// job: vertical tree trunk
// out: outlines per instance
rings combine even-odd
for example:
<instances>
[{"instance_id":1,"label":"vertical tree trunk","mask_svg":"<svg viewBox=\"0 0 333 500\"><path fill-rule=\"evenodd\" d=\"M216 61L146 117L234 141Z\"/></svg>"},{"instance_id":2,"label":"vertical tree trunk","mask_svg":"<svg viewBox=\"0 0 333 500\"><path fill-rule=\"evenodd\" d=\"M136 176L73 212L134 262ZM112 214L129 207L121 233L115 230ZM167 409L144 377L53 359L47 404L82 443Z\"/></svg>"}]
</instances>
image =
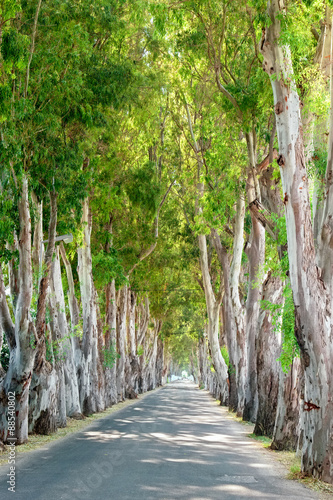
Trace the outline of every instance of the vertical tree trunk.
<instances>
[{"instance_id":1,"label":"vertical tree trunk","mask_svg":"<svg viewBox=\"0 0 333 500\"><path fill-rule=\"evenodd\" d=\"M255 422L257 414L258 406L257 372L256 353L257 330L260 307L261 285L255 285L258 280L257 276L261 265L263 265L265 256L265 230L261 224L251 211L251 219L252 225L250 239L245 249L249 262L249 270L248 291L246 303L246 332L247 354L247 375L245 389L243 420ZM249 167L247 183L247 194L249 205L255 200L260 200L260 192L256 169L256 155L255 132L246 134L249 162Z\"/></svg>"},{"instance_id":2,"label":"vertical tree trunk","mask_svg":"<svg viewBox=\"0 0 333 500\"><path fill-rule=\"evenodd\" d=\"M105 319L107 328L105 338L105 349L111 349L115 354L117 349L117 310L116 295L115 280L114 280L106 286L106 317ZM118 402L117 387L117 359L115 359L112 367L105 367L105 380L106 406L110 406Z\"/></svg>"},{"instance_id":3,"label":"vertical tree trunk","mask_svg":"<svg viewBox=\"0 0 333 500\"><path fill-rule=\"evenodd\" d=\"M105 383L102 365L100 357L98 341L97 306L96 302L97 296L93 281L92 270L92 264L90 240L92 225L92 218L90 213L88 199L83 202L83 214L82 218L84 237L83 246L78 249L78 272L80 284L82 307L83 325L82 352L80 365L78 371L80 398L80 405L83 414L88 415L92 413L104 410L105 406Z\"/></svg>"},{"instance_id":4,"label":"vertical tree trunk","mask_svg":"<svg viewBox=\"0 0 333 500\"><path fill-rule=\"evenodd\" d=\"M126 373L126 397L131 398L136 398L138 393L140 370L140 366L137 354L136 339L136 328L135 324L136 312L137 297L135 292L129 289L128 298L128 354L126 358L126 365L125 369Z\"/></svg>"},{"instance_id":5,"label":"vertical tree trunk","mask_svg":"<svg viewBox=\"0 0 333 500\"><path fill-rule=\"evenodd\" d=\"M281 350L281 339L278 333L274 332L269 311L261 309L259 316L258 329L258 336L256 349L257 353L258 394L258 410L254 432L257 435L265 435L272 438L275 424L277 408L279 388L280 363L278 360ZM282 303L283 284L279 278L272 277L270 272L267 278L263 285L263 299L275 304Z\"/></svg>"},{"instance_id":6,"label":"vertical tree trunk","mask_svg":"<svg viewBox=\"0 0 333 500\"><path fill-rule=\"evenodd\" d=\"M333 390L333 365L331 295L326 288L322 280L317 267L311 221L311 213L300 116L300 103L293 77L291 57L288 47L281 47L279 40L281 25L280 17L284 15L284 5L283 0L268 1L268 11L271 21L262 38L260 46L264 59L264 68L270 76L273 91L280 153L278 160L283 186L288 242L288 252L290 267L290 278L295 305L296 335L300 347L302 364L304 368L304 401L302 407L302 432L304 437L302 452L302 471L331 482L333 477L333 442L331 435L333 424L332 398Z\"/></svg>"},{"instance_id":7,"label":"vertical tree trunk","mask_svg":"<svg viewBox=\"0 0 333 500\"><path fill-rule=\"evenodd\" d=\"M300 399L302 383L302 373L300 359L295 357L288 373L283 373L280 367L280 375L278 401L276 419L275 423L271 448L275 450L291 450L295 451L297 447L300 431Z\"/></svg>"},{"instance_id":8,"label":"vertical tree trunk","mask_svg":"<svg viewBox=\"0 0 333 500\"><path fill-rule=\"evenodd\" d=\"M198 237L200 254L200 262L203 278L205 292L208 321L207 330L211 354L213 363L220 389L222 399L225 404L228 400L228 393L229 391L227 382L228 378L228 372L226 364L222 356L219 341L219 310L221 302L221 292L216 300L211 283L211 281L208 264L206 235L199 235Z\"/></svg>"},{"instance_id":9,"label":"vertical tree trunk","mask_svg":"<svg viewBox=\"0 0 333 500\"><path fill-rule=\"evenodd\" d=\"M15 323L14 342L10 342L12 346L8 371L0 386L0 439L5 442L12 437L17 437L17 444L25 443L28 439L28 403L29 391L36 352L35 348L38 342L36 330L30 315L32 292L31 240L31 224L28 194L28 180L23 178L22 192L19 201L20 232L19 241L19 292L15 314ZM12 436L8 434L8 424L7 420L8 398L9 393L15 393L15 411L16 415L15 430Z\"/></svg>"},{"instance_id":10,"label":"vertical tree trunk","mask_svg":"<svg viewBox=\"0 0 333 500\"><path fill-rule=\"evenodd\" d=\"M59 246L61 256L65 267L68 285L68 299L69 307L71 322L72 333L75 334L75 328L78 326L80 317L80 312L77 299L75 295L74 281L73 277L72 268L70 263L67 257L63 242L61 242ZM79 345L78 340L75 344L78 348ZM78 337L74 335L74 339L78 339Z\"/></svg>"},{"instance_id":11,"label":"vertical tree trunk","mask_svg":"<svg viewBox=\"0 0 333 500\"><path fill-rule=\"evenodd\" d=\"M72 417L80 416L81 412L79 396L79 386L77 378L75 360L75 347L73 335L68 327L65 309L65 300L62 285L59 248L56 249L56 257L52 263L51 284L51 290L50 301L52 305L53 318L52 319L56 327L58 341L60 353L60 359L65 382L65 393L66 415Z\"/></svg>"},{"instance_id":12,"label":"vertical tree trunk","mask_svg":"<svg viewBox=\"0 0 333 500\"><path fill-rule=\"evenodd\" d=\"M237 411L238 405L238 389L237 385L238 375L238 361L237 356L238 352L237 345L237 328L232 303L230 283L230 272L229 257L227 251L222 244L218 233L216 230L212 230L212 239L220 262L223 270L224 293L223 300L223 315L227 347L229 357L228 376L228 384L229 388L228 403L231 411Z\"/></svg>"},{"instance_id":13,"label":"vertical tree trunk","mask_svg":"<svg viewBox=\"0 0 333 500\"><path fill-rule=\"evenodd\" d=\"M156 386L158 387L163 385L163 381L164 361L164 342L159 338L158 339L157 344L157 348L156 369Z\"/></svg>"},{"instance_id":14,"label":"vertical tree trunk","mask_svg":"<svg viewBox=\"0 0 333 500\"><path fill-rule=\"evenodd\" d=\"M128 294L128 288L125 284L119 291L118 302L118 310L117 333L117 350L119 357L117 360L117 390L118 398L121 402L125 397L125 365L126 361L127 339L127 327L126 322L127 318Z\"/></svg>"},{"instance_id":15,"label":"vertical tree trunk","mask_svg":"<svg viewBox=\"0 0 333 500\"><path fill-rule=\"evenodd\" d=\"M52 338L51 333L47 331L46 324L46 306L48 298L52 260L55 248L55 243L57 220L57 194L54 192L50 192L50 204L51 212L48 233L48 242L45 254L45 269L40 279L38 301L37 305L36 326L37 335L39 339L36 354L33 374L30 388L29 401L29 430L41 434L49 434L56 431L57 425L57 398L56 394L57 390L57 375L56 370L51 359L47 359L47 341L50 352L51 350ZM41 229L39 229L40 237L42 234Z\"/></svg>"},{"instance_id":16,"label":"vertical tree trunk","mask_svg":"<svg viewBox=\"0 0 333 500\"><path fill-rule=\"evenodd\" d=\"M236 218L234 226L234 232L233 255L232 262L230 268L230 290L234 319L236 326L237 354L237 362L236 366L237 380L237 408L236 412L239 417L243 416L245 397L245 389L247 369L246 342L244 308L241 302L239 292L239 286L242 256L244 241L245 200L240 196L237 202Z\"/></svg>"}]
</instances>

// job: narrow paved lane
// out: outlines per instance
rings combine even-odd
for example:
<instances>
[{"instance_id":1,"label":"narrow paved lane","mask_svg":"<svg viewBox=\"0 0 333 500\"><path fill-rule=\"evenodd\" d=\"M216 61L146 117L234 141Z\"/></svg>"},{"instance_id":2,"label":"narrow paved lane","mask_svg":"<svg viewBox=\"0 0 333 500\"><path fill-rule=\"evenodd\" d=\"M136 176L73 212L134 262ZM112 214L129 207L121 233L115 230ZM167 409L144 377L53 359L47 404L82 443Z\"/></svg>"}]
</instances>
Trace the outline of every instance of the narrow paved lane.
<instances>
[{"instance_id":1,"label":"narrow paved lane","mask_svg":"<svg viewBox=\"0 0 333 500\"><path fill-rule=\"evenodd\" d=\"M20 500L170 500L180 499L184 500L289 499L305 500L317 498L316 494L293 482L283 479L280 465L271 460L269 451L259 449L251 440L245 437L246 429L242 425L223 417L222 411L205 392L200 391L188 382L172 384L149 394L140 401L96 422L81 432L22 456L16 463L16 494L7 491L8 465L0 467L0 498Z\"/></svg>"}]
</instances>

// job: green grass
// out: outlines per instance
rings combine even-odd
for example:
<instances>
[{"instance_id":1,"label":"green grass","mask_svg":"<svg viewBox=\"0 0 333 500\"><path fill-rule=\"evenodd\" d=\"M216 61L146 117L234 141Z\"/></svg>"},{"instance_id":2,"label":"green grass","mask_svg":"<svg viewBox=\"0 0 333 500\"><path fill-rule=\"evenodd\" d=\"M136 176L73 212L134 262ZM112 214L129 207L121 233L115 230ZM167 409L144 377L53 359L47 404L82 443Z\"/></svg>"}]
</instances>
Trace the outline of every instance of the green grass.
<instances>
[{"instance_id":1,"label":"green grass","mask_svg":"<svg viewBox=\"0 0 333 500\"><path fill-rule=\"evenodd\" d=\"M273 454L274 458L283 464L287 470L287 479L298 481L310 489L319 493L319 499L326 500L333 499L333 486L327 483L314 478L312 476L308 476L301 472L301 459L295 452L289 451L280 451L272 450L270 447L272 439L266 436L258 436L253 433L246 435L250 438L254 440L268 451ZM233 412L228 411L230 417L242 424L253 426L253 424L249 422L245 422Z\"/></svg>"},{"instance_id":2,"label":"green grass","mask_svg":"<svg viewBox=\"0 0 333 500\"><path fill-rule=\"evenodd\" d=\"M248 433L248 437L254 439L262 444L265 448L269 448L272 442L272 439L266 436L258 436L253 433L249 434Z\"/></svg>"}]
</instances>

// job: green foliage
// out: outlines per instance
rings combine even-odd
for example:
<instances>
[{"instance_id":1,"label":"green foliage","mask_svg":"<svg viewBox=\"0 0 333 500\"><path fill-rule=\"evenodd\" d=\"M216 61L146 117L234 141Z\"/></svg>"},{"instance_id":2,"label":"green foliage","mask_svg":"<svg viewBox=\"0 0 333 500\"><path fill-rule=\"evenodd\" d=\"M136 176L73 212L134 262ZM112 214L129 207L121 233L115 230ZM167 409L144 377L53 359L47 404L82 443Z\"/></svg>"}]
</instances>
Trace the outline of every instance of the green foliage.
<instances>
[{"instance_id":1,"label":"green foliage","mask_svg":"<svg viewBox=\"0 0 333 500\"><path fill-rule=\"evenodd\" d=\"M93 255L93 271L95 280L99 287L102 287L109 283L115 279L116 281L116 286L119 287L127 282L123 267L117 251L114 247L111 247L109 251L101 251Z\"/></svg>"},{"instance_id":2,"label":"green foliage","mask_svg":"<svg viewBox=\"0 0 333 500\"><path fill-rule=\"evenodd\" d=\"M142 356L144 353L144 349L142 345L140 345L139 347L138 345L137 352L137 356Z\"/></svg>"},{"instance_id":3,"label":"green foliage","mask_svg":"<svg viewBox=\"0 0 333 500\"><path fill-rule=\"evenodd\" d=\"M282 369L287 374L294 358L299 356L299 347L295 335L295 315L294 304L291 287L289 282L287 282L283 291L283 303L275 303L265 300L261 300L261 307L269 311L271 315L273 327L275 334L281 333L282 337L282 351L279 359Z\"/></svg>"},{"instance_id":4,"label":"green foliage","mask_svg":"<svg viewBox=\"0 0 333 500\"><path fill-rule=\"evenodd\" d=\"M222 346L221 349L221 353L224 360L229 370L230 367L229 354L228 350L226 346Z\"/></svg>"},{"instance_id":5,"label":"green foliage","mask_svg":"<svg viewBox=\"0 0 333 500\"><path fill-rule=\"evenodd\" d=\"M8 369L9 365L10 353L8 344L5 337L4 335L3 342L0 354L0 362L2 367L6 372Z\"/></svg>"},{"instance_id":6,"label":"green foliage","mask_svg":"<svg viewBox=\"0 0 333 500\"><path fill-rule=\"evenodd\" d=\"M108 368L111 369L114 365L116 362L116 360L120 358L120 356L117 352L116 350L116 346L112 343L111 343L109 348L106 347L102 349L102 354L104 359L103 364L104 368Z\"/></svg>"},{"instance_id":7,"label":"green foliage","mask_svg":"<svg viewBox=\"0 0 333 500\"><path fill-rule=\"evenodd\" d=\"M150 161L140 167L129 173L129 181L126 190L130 200L134 207L143 207L150 213L154 215L157 210L159 202L159 198L161 193L161 187L157 177L156 166L154 162Z\"/></svg>"},{"instance_id":8,"label":"green foliage","mask_svg":"<svg viewBox=\"0 0 333 500\"><path fill-rule=\"evenodd\" d=\"M46 360L51 363L55 362L57 363L63 361L67 358L68 352L71 348L70 339L75 337L82 338L82 333L80 330L79 324L77 329L75 327L74 331L63 337L53 340L49 338L47 334L45 335L46 353Z\"/></svg>"}]
</instances>

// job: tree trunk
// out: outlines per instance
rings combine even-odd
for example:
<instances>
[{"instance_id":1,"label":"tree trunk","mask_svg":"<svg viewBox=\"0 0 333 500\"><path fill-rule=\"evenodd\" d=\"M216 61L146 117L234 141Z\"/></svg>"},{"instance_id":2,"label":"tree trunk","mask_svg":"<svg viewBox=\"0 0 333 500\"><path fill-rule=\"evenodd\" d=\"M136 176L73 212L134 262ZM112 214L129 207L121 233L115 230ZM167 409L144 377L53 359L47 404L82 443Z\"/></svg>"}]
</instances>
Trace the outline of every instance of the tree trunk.
<instances>
[{"instance_id":1,"label":"tree trunk","mask_svg":"<svg viewBox=\"0 0 333 500\"><path fill-rule=\"evenodd\" d=\"M59 346L62 368L64 373L65 391L66 415L72 417L77 417L81 415L79 395L79 386L77 378L75 360L75 344L72 332L68 327L65 309L65 300L62 285L59 249L57 247L56 257L52 264L51 283L51 294L50 298L53 313L52 318L53 322L57 327L57 335L52 338L57 338Z\"/></svg>"},{"instance_id":2,"label":"tree trunk","mask_svg":"<svg viewBox=\"0 0 333 500\"><path fill-rule=\"evenodd\" d=\"M304 437L302 452L302 471L329 482L333 482L333 442L331 435L333 424L332 398L333 384L331 296L324 285L317 267L312 229L308 182L305 164L304 150L300 117L300 103L293 77L289 47L279 45L279 37L281 30L280 16L284 14L283 0L268 1L268 10L271 21L262 38L260 46L264 59L264 68L270 76L273 90L280 154L278 161L280 168L285 202L289 260L290 266L290 278L295 306L296 337L300 347L302 365L304 369L304 400L301 410L302 432Z\"/></svg>"},{"instance_id":3,"label":"tree trunk","mask_svg":"<svg viewBox=\"0 0 333 500\"><path fill-rule=\"evenodd\" d=\"M223 319L225 327L225 331L227 347L229 357L228 376L228 385L229 387L228 402L230 410L236 412L238 407L238 389L237 385L238 375L238 361L237 356L238 352L237 345L237 328L232 304L230 284L230 272L229 257L227 251L222 244L218 233L216 230L212 230L212 239L221 265L223 270L224 294L223 299Z\"/></svg>"},{"instance_id":4,"label":"tree trunk","mask_svg":"<svg viewBox=\"0 0 333 500\"><path fill-rule=\"evenodd\" d=\"M302 373L300 359L295 357L288 373L283 373L281 366L280 369L280 375L278 401L276 419L275 423L271 448L278 451L285 450L290 450L295 451L297 447L300 431L300 397L302 382Z\"/></svg>"},{"instance_id":5,"label":"tree trunk","mask_svg":"<svg viewBox=\"0 0 333 500\"><path fill-rule=\"evenodd\" d=\"M261 295L261 285L257 284L258 278L258 272L263 264L265 256L265 230L251 211L251 218L252 226L250 238L245 250L249 261L249 270L248 291L246 303L246 333L247 355L247 374L245 390L243 419L248 421L255 422L257 414L258 406L257 372L256 353L257 330L260 307L259 303ZM256 155L255 132L246 134L249 162L249 167L247 183L247 194L249 205L255 200L260 200L260 192L256 169Z\"/></svg>"},{"instance_id":6,"label":"tree trunk","mask_svg":"<svg viewBox=\"0 0 333 500\"><path fill-rule=\"evenodd\" d=\"M127 338L127 327L126 322L127 318L128 294L128 288L125 284L122 289L119 290L118 299L118 310L117 333L117 350L119 357L117 360L117 390L118 400L123 401L125 397L125 366L126 362Z\"/></svg>"},{"instance_id":7,"label":"tree trunk","mask_svg":"<svg viewBox=\"0 0 333 500\"><path fill-rule=\"evenodd\" d=\"M117 312L116 295L115 280L111 280L113 281L106 286L106 324L107 328L105 338L105 349L111 349L114 354L116 353L117 345L117 336L116 332L117 324ZM106 405L107 407L118 402L117 387L116 379L117 375L117 359L114 359L113 365L105 367L105 381Z\"/></svg>"},{"instance_id":8,"label":"tree trunk","mask_svg":"<svg viewBox=\"0 0 333 500\"><path fill-rule=\"evenodd\" d=\"M158 387L163 385L163 381L164 361L164 343L162 339L158 338L157 343L157 348L156 369L156 386Z\"/></svg>"},{"instance_id":9,"label":"tree trunk","mask_svg":"<svg viewBox=\"0 0 333 500\"><path fill-rule=\"evenodd\" d=\"M28 182L25 177L23 181L22 192L19 202L20 232L19 241L19 292L15 314L15 323L14 340L11 351L9 367L5 377L2 381L0 388L0 439L4 442L10 442L10 438L17 438L16 444L22 444L28 440L28 404L29 390L38 340L35 327L30 315L32 295L31 237L31 223L28 194ZM7 419L8 399L13 393L15 397L15 430L9 432Z\"/></svg>"},{"instance_id":10,"label":"tree trunk","mask_svg":"<svg viewBox=\"0 0 333 500\"><path fill-rule=\"evenodd\" d=\"M261 309L259 317L258 328L258 336L256 349L257 353L258 395L258 410L254 434L272 437L276 418L279 388L280 363L278 360L281 350L281 337L274 329L272 325L272 319L269 311ZM278 304L282 302L283 284L279 278L272 277L270 272L267 278L263 285L263 300L267 300L274 304Z\"/></svg>"},{"instance_id":11,"label":"tree trunk","mask_svg":"<svg viewBox=\"0 0 333 500\"><path fill-rule=\"evenodd\" d=\"M135 323L137 298L136 293L129 289L128 298L128 354L126 358L126 398L136 398L138 393L139 383L140 370L140 366L137 354L136 339L136 328Z\"/></svg>"},{"instance_id":12,"label":"tree trunk","mask_svg":"<svg viewBox=\"0 0 333 500\"><path fill-rule=\"evenodd\" d=\"M200 262L204 285L208 320L207 330L211 354L214 367L219 385L223 403L228 402L228 395L229 391L227 382L228 380L228 370L225 362L222 356L219 341L219 310L221 302L221 292L216 300L211 283L211 281L208 264L206 235L199 235L198 237L200 253Z\"/></svg>"},{"instance_id":13,"label":"tree trunk","mask_svg":"<svg viewBox=\"0 0 333 500\"><path fill-rule=\"evenodd\" d=\"M237 202L236 218L234 228L233 258L230 268L230 290L234 319L236 326L237 352L237 363L236 367L237 379L237 409L236 411L238 418L243 416L245 398L245 389L247 369L246 343L244 307L240 300L239 289L240 274L243 248L244 244L244 229L245 207L245 200L240 196Z\"/></svg>"},{"instance_id":14,"label":"tree trunk","mask_svg":"<svg viewBox=\"0 0 333 500\"><path fill-rule=\"evenodd\" d=\"M51 212L48 233L48 242L45 254L45 269L40 279L38 301L37 305L36 326L37 335L39 339L36 354L33 374L30 388L29 401L29 431L33 431L40 434L49 434L56 431L57 427L57 374L52 360L47 358L47 342L48 348L52 352L52 338L51 333L47 331L46 324L46 304L48 299L51 268L55 247L55 243L57 219L57 194L54 192L50 192L50 202ZM43 233L39 230L41 237Z\"/></svg>"},{"instance_id":15,"label":"tree trunk","mask_svg":"<svg viewBox=\"0 0 333 500\"><path fill-rule=\"evenodd\" d=\"M92 264L90 240L92 225L92 218L89 208L88 199L83 202L83 214L82 218L84 237L83 246L78 249L78 272L80 283L83 323L83 335L81 347L82 351L78 374L80 398L80 405L83 414L88 415L105 409L105 384L104 375L99 350L98 340L99 334L97 320L97 296L93 281L92 270Z\"/></svg>"}]
</instances>

